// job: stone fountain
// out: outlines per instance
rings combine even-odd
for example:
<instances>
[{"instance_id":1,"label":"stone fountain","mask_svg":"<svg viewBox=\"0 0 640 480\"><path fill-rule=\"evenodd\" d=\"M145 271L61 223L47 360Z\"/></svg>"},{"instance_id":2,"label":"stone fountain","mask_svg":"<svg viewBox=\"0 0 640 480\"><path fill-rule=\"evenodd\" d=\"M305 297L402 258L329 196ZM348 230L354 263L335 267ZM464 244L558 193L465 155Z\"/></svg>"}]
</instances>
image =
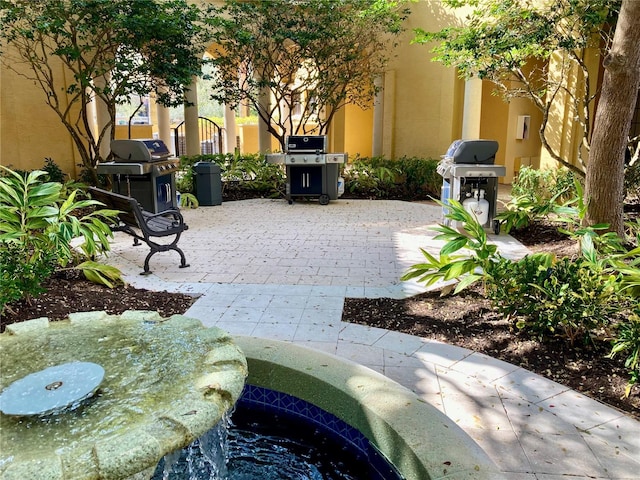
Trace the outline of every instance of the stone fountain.
<instances>
[{"instance_id":1,"label":"stone fountain","mask_svg":"<svg viewBox=\"0 0 640 480\"><path fill-rule=\"evenodd\" d=\"M0 337L0 439L0 480L49 479L149 479L162 456L187 446L215 426L241 395L247 373L246 359L229 335L217 328L204 328L200 321L180 315L162 319L156 312L128 311L120 315L92 312L72 314L65 321L51 322L43 318L12 325ZM76 393L74 398L67 397L71 389Z\"/></svg>"}]
</instances>

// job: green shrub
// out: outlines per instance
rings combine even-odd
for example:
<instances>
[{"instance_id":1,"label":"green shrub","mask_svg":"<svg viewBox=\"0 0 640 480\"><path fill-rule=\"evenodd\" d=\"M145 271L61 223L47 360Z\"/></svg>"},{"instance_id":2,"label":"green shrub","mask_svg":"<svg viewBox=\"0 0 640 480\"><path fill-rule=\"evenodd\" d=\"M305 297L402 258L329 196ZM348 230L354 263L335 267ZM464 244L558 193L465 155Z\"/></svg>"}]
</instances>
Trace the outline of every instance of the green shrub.
<instances>
[{"instance_id":1,"label":"green shrub","mask_svg":"<svg viewBox=\"0 0 640 480\"><path fill-rule=\"evenodd\" d=\"M608 275L597 268L587 259L581 257L574 260L567 258L559 259L546 268L547 259L541 258L522 260L506 266L499 273L493 272L495 280L488 288L490 298L495 301L499 310L516 317L518 328L543 338L547 336L560 336L566 338L573 344L578 339L588 340L591 333L606 326L613 315L623 309L624 302L619 295L616 277Z\"/></svg>"},{"instance_id":2,"label":"green shrub","mask_svg":"<svg viewBox=\"0 0 640 480\"><path fill-rule=\"evenodd\" d=\"M383 159L356 158L355 160L343 168L343 176L345 184L345 191L359 197L383 199L390 198L392 190L394 190L396 178L400 173L397 166Z\"/></svg>"},{"instance_id":3,"label":"green shrub","mask_svg":"<svg viewBox=\"0 0 640 480\"><path fill-rule=\"evenodd\" d=\"M608 358L612 358L619 354L626 354L625 367L629 370L630 378L625 391L626 396L628 396L632 387L640 380L640 306L636 306L626 322L621 322L617 327L617 334L613 341L612 349Z\"/></svg>"},{"instance_id":4,"label":"green shrub","mask_svg":"<svg viewBox=\"0 0 640 480\"><path fill-rule=\"evenodd\" d=\"M512 186L510 202L506 206L506 210L496 215L496 219L501 221L507 234L513 229L521 229L538 220L547 219L553 214L568 213L575 215L576 211L567 209L567 205L575 203L577 198L582 192L581 185L573 172L563 168L553 170L549 169L540 170L529 167L523 167Z\"/></svg>"},{"instance_id":5,"label":"green shrub","mask_svg":"<svg viewBox=\"0 0 640 480\"><path fill-rule=\"evenodd\" d=\"M52 182L65 183L66 176L60 167L50 158L45 158L45 162L44 166L42 170L47 173L47 180Z\"/></svg>"},{"instance_id":6,"label":"green shrub","mask_svg":"<svg viewBox=\"0 0 640 480\"><path fill-rule=\"evenodd\" d=\"M109 210L93 210L99 203L89 199L79 199L82 193L78 190L67 191L61 183L46 181L47 173L38 169L24 176L0 165L4 174L0 179L0 248L3 261L3 271L9 270L16 275L8 289L13 300L18 295L27 295L35 293L34 283L44 281L53 271L52 266L65 267L109 250L109 237L113 235L108 225L117 213ZM97 279L109 286L114 274L111 268L92 262L83 262L79 266L88 278ZM72 242L77 239L81 240L77 248L72 247ZM11 255L19 251L19 256Z\"/></svg>"},{"instance_id":7,"label":"green shrub","mask_svg":"<svg viewBox=\"0 0 640 480\"><path fill-rule=\"evenodd\" d=\"M0 242L0 314L6 305L24 298L30 298L36 296L44 291L41 285L42 281L50 277L57 267L58 261L53 250L42 250L30 251L26 249L24 245L16 242Z\"/></svg>"},{"instance_id":8,"label":"green shrub","mask_svg":"<svg viewBox=\"0 0 640 480\"><path fill-rule=\"evenodd\" d=\"M406 199L415 200L422 200L432 198L439 198L442 184L442 178L436 171L438 160L413 157L402 157L396 161L402 177L401 183L403 190L403 195Z\"/></svg>"},{"instance_id":9,"label":"green shrub","mask_svg":"<svg viewBox=\"0 0 640 480\"><path fill-rule=\"evenodd\" d=\"M439 197L442 178L436 172L438 160L413 157L405 157L395 160L387 159L383 157L355 157L343 169L342 175L345 180L345 191L355 196L366 198L416 200L420 200Z\"/></svg>"},{"instance_id":10,"label":"green shrub","mask_svg":"<svg viewBox=\"0 0 640 480\"><path fill-rule=\"evenodd\" d=\"M267 163L264 156L257 154L253 155L249 154L238 155L230 154L219 154L184 156L180 158L181 170L176 176L176 188L182 193L195 194L195 172L193 166L199 162L209 162L217 164L221 168L222 191L223 196L241 195L245 191L247 195L273 197L282 196L284 191L284 173L281 166Z\"/></svg>"},{"instance_id":11,"label":"green shrub","mask_svg":"<svg viewBox=\"0 0 640 480\"><path fill-rule=\"evenodd\" d=\"M516 179L513 183L511 193L513 197L527 197L535 201L545 202L555 198L558 203L562 203L567 200L575 197L576 193L574 189L575 182L577 177L573 172L565 168L549 169L537 169L526 166L521 168Z\"/></svg>"},{"instance_id":12,"label":"green shrub","mask_svg":"<svg viewBox=\"0 0 640 480\"><path fill-rule=\"evenodd\" d=\"M513 196L506 206L506 210L496 215L495 219L501 221L505 232L509 234L511 230L517 230L525 228L535 221L548 217L550 213L555 212L558 206L555 198L547 200L536 199L529 195Z\"/></svg>"},{"instance_id":13,"label":"green shrub","mask_svg":"<svg viewBox=\"0 0 640 480\"><path fill-rule=\"evenodd\" d=\"M528 255L517 261L502 258L490 266L490 272L494 281L488 282L486 290L487 296L499 312L509 318L523 317L527 318L533 316L537 307L536 302L533 298L535 293L532 288L532 284L542 283L549 276L549 270L555 260L554 254L544 253L538 253Z\"/></svg>"}]
</instances>

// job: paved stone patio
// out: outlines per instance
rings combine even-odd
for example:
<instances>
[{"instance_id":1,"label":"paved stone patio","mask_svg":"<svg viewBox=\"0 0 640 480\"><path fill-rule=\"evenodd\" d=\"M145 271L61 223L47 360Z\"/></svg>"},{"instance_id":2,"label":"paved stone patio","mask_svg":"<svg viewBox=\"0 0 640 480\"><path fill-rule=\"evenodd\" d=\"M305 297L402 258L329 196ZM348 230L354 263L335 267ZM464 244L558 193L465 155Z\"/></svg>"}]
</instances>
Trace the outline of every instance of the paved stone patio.
<instances>
[{"instance_id":1,"label":"paved stone patio","mask_svg":"<svg viewBox=\"0 0 640 480\"><path fill-rule=\"evenodd\" d=\"M180 270L176 253L156 254L151 261L152 276L139 276L147 248L131 246L131 237L118 233L107 262L121 268L130 284L148 289L201 294L186 315L200 319L206 325L216 325L231 333L289 341L349 359L381 373L412 390L459 424L489 455L510 480L604 479L627 480L640 478L640 423L605 405L519 367L465 349L396 332L340 322L345 297L405 297L425 290L420 285L398 280L410 265L422 261L420 247L436 253L440 247L429 228L440 221L441 209L431 204L394 201L339 200L322 207L315 202L297 202L289 206L285 200L255 199L182 211L189 228L180 241L191 267ZM526 249L509 235L491 236L504 256L516 258L526 254Z\"/></svg>"}]
</instances>

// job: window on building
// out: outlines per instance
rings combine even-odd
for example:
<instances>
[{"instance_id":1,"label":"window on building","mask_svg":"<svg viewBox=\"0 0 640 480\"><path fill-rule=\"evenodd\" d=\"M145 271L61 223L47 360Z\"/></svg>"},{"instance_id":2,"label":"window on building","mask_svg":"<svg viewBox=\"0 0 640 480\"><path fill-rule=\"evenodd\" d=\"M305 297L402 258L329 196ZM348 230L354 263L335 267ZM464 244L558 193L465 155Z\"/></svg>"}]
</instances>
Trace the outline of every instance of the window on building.
<instances>
[{"instance_id":1,"label":"window on building","mask_svg":"<svg viewBox=\"0 0 640 480\"><path fill-rule=\"evenodd\" d=\"M132 125L147 125L151 124L150 117L150 103L149 96L142 96L132 95L129 99L129 103L118 105L116 113L116 125L128 125L130 120Z\"/></svg>"}]
</instances>

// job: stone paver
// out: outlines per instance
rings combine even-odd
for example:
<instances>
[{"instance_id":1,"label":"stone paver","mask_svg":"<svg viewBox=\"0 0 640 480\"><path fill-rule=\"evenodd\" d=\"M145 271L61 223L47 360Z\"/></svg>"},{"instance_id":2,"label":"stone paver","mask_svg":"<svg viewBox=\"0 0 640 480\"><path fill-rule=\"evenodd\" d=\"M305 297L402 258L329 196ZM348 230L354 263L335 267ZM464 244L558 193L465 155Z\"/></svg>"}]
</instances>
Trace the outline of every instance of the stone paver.
<instances>
[{"instance_id":1,"label":"stone paver","mask_svg":"<svg viewBox=\"0 0 640 480\"><path fill-rule=\"evenodd\" d=\"M521 368L461 348L385 330L340 322L344 297L386 297L401 298L424 291L423 285L398 280L410 265L423 261L420 247L436 253L440 247L430 228L441 220L440 208L429 204L392 201L339 200L322 207L314 202L288 205L286 201L261 199L225 203L221 206L182 210L189 228L180 241L191 268L177 269L179 261L172 253L155 255L151 261L152 276L139 276L146 252L145 247L131 247L131 237L117 233L108 262L122 269L129 283L142 288L200 294L187 315L201 319L205 325L216 325L233 334L258 336L290 341L356 361L386 375L410 389L452 418L487 452L510 480L606 479L640 479L640 423L618 411ZM511 237L490 235L504 256L517 258L526 254L526 249Z\"/></svg>"}]
</instances>

